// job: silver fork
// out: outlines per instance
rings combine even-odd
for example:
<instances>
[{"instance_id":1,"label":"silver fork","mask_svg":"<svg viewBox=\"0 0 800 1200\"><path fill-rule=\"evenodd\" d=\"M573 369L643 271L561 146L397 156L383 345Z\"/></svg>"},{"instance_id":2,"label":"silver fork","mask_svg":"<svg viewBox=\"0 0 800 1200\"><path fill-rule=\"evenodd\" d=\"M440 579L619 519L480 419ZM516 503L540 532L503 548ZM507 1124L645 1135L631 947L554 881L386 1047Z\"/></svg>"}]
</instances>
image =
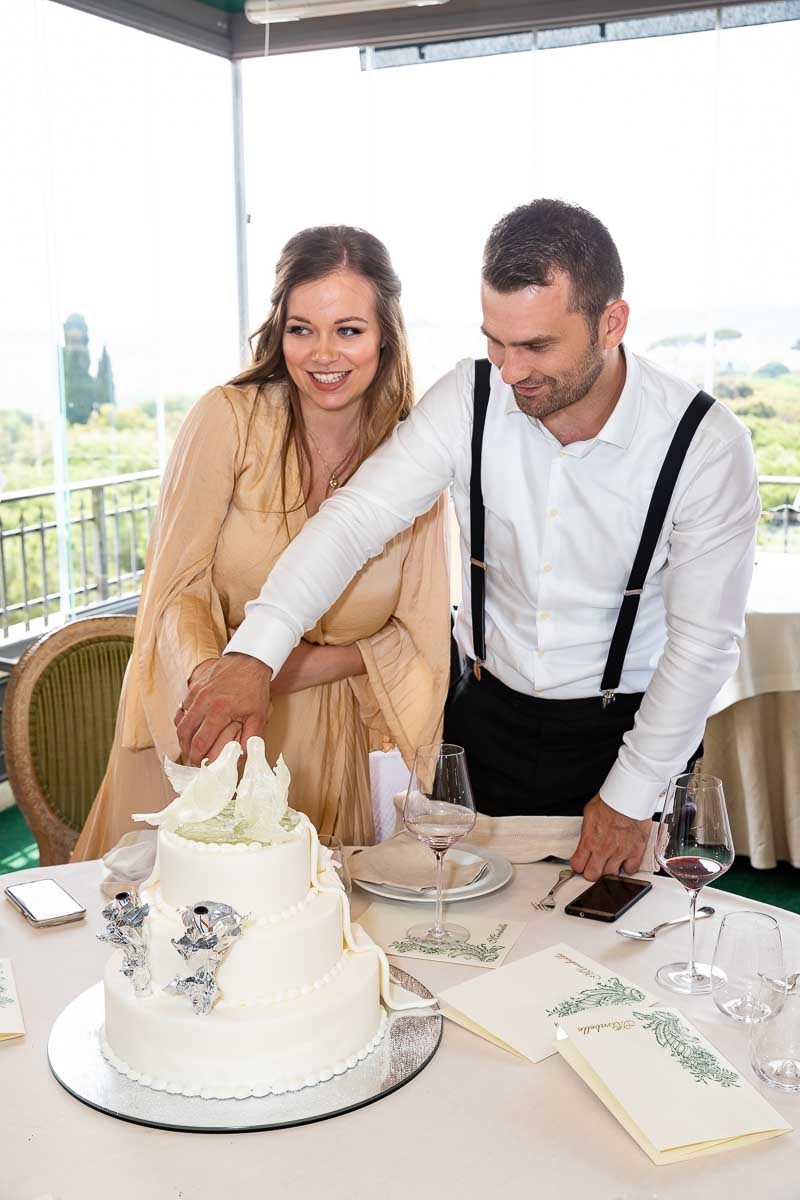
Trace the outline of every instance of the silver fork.
<instances>
[{"instance_id":1,"label":"silver fork","mask_svg":"<svg viewBox=\"0 0 800 1200\"><path fill-rule=\"evenodd\" d=\"M560 872L556 881L550 890L539 902L531 901L531 906L538 911L551 911L556 907L554 897L558 890L576 874L571 868L567 867Z\"/></svg>"}]
</instances>

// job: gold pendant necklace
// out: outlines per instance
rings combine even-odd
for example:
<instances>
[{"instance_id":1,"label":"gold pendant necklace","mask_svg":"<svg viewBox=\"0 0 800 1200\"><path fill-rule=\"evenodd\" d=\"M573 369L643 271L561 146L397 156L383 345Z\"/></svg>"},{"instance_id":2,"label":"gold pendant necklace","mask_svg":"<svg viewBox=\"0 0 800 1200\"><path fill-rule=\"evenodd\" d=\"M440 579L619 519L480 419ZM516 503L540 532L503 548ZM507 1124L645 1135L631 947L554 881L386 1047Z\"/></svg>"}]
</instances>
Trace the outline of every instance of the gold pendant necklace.
<instances>
[{"instance_id":1,"label":"gold pendant necklace","mask_svg":"<svg viewBox=\"0 0 800 1200\"><path fill-rule=\"evenodd\" d=\"M327 461L320 448L310 428L306 425L306 430L326 470L329 474L329 478L327 488L334 491L340 487L343 481L339 477L340 472L352 453L352 447L337 465L333 466Z\"/></svg>"}]
</instances>

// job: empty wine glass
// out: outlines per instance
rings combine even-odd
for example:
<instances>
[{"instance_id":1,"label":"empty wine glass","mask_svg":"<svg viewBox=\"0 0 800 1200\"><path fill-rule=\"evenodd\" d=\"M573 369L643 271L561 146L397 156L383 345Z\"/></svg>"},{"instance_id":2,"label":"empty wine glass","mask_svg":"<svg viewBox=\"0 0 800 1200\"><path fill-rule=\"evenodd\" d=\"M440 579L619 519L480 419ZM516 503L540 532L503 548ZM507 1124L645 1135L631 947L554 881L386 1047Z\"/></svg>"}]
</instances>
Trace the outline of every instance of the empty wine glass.
<instances>
[{"instance_id":1,"label":"empty wine glass","mask_svg":"<svg viewBox=\"0 0 800 1200\"><path fill-rule=\"evenodd\" d=\"M431 847L436 858L436 911L433 925L421 924L413 926L408 930L408 937L440 945L469 940L469 931L462 926L442 923L442 863L448 848L470 831L475 824L476 814L464 748L448 743L436 743L417 748L403 812L404 826L411 834Z\"/></svg>"},{"instance_id":2,"label":"empty wine glass","mask_svg":"<svg viewBox=\"0 0 800 1200\"><path fill-rule=\"evenodd\" d=\"M690 896L691 946L689 961L663 965L656 974L657 981L668 990L681 993L698 994L710 992L712 984L712 967L695 961L695 913L697 897L702 887L729 869L735 856L722 783L718 778L702 774L686 773L673 777L667 789L656 844L656 859L668 873L685 887Z\"/></svg>"}]
</instances>

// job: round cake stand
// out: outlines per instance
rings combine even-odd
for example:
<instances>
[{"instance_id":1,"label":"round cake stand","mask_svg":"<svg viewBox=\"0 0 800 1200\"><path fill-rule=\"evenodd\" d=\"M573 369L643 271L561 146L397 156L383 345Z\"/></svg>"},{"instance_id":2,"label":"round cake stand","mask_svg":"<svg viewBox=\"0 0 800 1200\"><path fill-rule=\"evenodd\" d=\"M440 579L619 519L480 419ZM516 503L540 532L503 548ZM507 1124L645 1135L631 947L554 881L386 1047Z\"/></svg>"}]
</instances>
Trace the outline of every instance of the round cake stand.
<instances>
[{"instance_id":1,"label":"round cake stand","mask_svg":"<svg viewBox=\"0 0 800 1200\"><path fill-rule=\"evenodd\" d=\"M80 1101L108 1115L139 1124L172 1130L202 1133L226 1133L260 1131L310 1123L352 1111L387 1096L414 1078L428 1064L441 1043L443 1017L437 1013L421 1009L389 1014L389 1025L381 1042L366 1058L342 1075L315 1086L261 1098L206 1100L153 1090L122 1075L105 1060L100 1048L100 1035L104 1020L103 984L99 982L73 1000L56 1019L49 1037L48 1054L51 1070L60 1084ZM392 966L392 980L425 1000L432 995L417 979Z\"/></svg>"}]
</instances>

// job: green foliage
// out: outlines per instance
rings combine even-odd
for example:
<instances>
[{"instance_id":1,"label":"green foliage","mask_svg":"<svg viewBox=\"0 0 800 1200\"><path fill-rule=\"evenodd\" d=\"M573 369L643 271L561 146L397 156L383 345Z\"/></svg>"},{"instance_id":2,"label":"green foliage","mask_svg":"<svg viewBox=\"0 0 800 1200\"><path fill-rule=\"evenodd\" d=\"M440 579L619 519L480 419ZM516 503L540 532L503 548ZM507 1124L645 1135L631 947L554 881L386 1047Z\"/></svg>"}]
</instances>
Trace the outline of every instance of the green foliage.
<instances>
[{"instance_id":1,"label":"green foliage","mask_svg":"<svg viewBox=\"0 0 800 1200\"><path fill-rule=\"evenodd\" d=\"M778 362L770 362L757 369L754 373L756 377L775 378L790 373L790 369L785 364Z\"/></svg>"},{"instance_id":2,"label":"green foliage","mask_svg":"<svg viewBox=\"0 0 800 1200\"><path fill-rule=\"evenodd\" d=\"M647 350L653 350L659 348L681 348L689 345L706 343L706 333L693 334L683 333L681 334L668 336L650 344ZM714 331L714 338L715 342L734 340L742 337L741 331L724 327Z\"/></svg>"}]
</instances>

